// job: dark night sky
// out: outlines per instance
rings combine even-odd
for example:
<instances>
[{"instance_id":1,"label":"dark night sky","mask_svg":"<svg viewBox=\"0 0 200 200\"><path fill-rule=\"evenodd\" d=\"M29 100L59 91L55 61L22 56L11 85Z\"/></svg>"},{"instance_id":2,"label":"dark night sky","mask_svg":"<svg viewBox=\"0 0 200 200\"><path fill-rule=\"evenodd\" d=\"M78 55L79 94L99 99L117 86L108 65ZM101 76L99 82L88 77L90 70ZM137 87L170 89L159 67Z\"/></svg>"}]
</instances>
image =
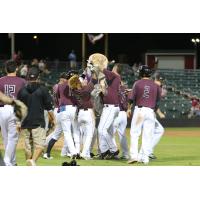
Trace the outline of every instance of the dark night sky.
<instances>
[{"instance_id":1,"label":"dark night sky","mask_svg":"<svg viewBox=\"0 0 200 200\"><path fill-rule=\"evenodd\" d=\"M200 36L200 34L186 34L182 33L176 34L166 34L152 33L142 34L130 33L132 34L124 33L119 33L115 34L109 33L109 60L115 59L117 62L119 54L126 54L128 59L124 59L129 63L140 61L142 59L142 55L148 50L157 49L184 49L182 50L194 49L194 45L191 41L191 38ZM67 60L67 57L70 50L74 49L78 58L81 62L81 33L76 33L72 34L66 33L67 34L61 33L57 34L53 33L44 34L37 34L39 39L37 43L33 38L33 34L24 33L22 34L18 33L16 36L16 50L21 50L23 54L24 59L31 59L35 57L44 58L48 57L51 60L56 59L56 58L64 61ZM10 39L8 38L8 34L0 34L0 59L5 56L10 54ZM95 46L89 43L87 39L87 56L91 53L104 51L104 40L102 40L97 42Z\"/></svg>"}]
</instances>

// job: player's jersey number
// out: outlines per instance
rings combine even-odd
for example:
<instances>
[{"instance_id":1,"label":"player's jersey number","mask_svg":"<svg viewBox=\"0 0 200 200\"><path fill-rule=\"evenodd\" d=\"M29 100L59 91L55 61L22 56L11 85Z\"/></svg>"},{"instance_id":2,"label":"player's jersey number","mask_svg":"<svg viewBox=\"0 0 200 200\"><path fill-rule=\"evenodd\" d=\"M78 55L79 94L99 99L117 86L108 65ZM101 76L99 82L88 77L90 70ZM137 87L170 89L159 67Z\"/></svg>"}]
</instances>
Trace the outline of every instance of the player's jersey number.
<instances>
[{"instance_id":1,"label":"player's jersey number","mask_svg":"<svg viewBox=\"0 0 200 200\"><path fill-rule=\"evenodd\" d=\"M4 93L8 96L12 98L16 98L14 96L16 90L16 86L14 85L4 85Z\"/></svg>"}]
</instances>

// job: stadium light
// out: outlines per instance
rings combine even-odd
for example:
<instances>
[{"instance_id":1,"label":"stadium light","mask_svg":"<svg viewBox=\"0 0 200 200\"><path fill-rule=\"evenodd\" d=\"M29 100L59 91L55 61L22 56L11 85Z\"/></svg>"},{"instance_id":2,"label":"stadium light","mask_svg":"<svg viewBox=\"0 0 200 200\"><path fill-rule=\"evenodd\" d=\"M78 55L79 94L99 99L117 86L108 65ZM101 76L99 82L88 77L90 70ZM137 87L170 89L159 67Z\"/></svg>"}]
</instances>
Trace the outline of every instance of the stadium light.
<instances>
[{"instance_id":1,"label":"stadium light","mask_svg":"<svg viewBox=\"0 0 200 200\"><path fill-rule=\"evenodd\" d=\"M36 40L38 38L37 35L34 35L33 38L34 39Z\"/></svg>"},{"instance_id":2,"label":"stadium light","mask_svg":"<svg viewBox=\"0 0 200 200\"><path fill-rule=\"evenodd\" d=\"M192 38L191 41L192 42L196 45L198 44L196 43L200 43L200 39L198 38Z\"/></svg>"},{"instance_id":3,"label":"stadium light","mask_svg":"<svg viewBox=\"0 0 200 200\"><path fill-rule=\"evenodd\" d=\"M196 68L198 68L198 44L200 43L200 39L198 38L192 38L191 41L194 45L196 54Z\"/></svg>"}]
</instances>

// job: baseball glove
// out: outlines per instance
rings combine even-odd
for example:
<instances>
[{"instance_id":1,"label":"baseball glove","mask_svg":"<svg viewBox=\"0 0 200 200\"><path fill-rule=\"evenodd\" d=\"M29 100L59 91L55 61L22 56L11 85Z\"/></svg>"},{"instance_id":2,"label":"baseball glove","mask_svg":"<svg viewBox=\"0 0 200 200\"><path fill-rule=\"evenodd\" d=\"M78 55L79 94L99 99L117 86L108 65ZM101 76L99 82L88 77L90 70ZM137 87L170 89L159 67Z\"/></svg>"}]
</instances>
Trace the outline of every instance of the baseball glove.
<instances>
[{"instance_id":1,"label":"baseball glove","mask_svg":"<svg viewBox=\"0 0 200 200\"><path fill-rule=\"evenodd\" d=\"M78 89L79 86L80 88L81 84L79 78L79 76L77 75L75 75L71 77L68 81L69 87L72 89Z\"/></svg>"},{"instance_id":2,"label":"baseball glove","mask_svg":"<svg viewBox=\"0 0 200 200\"><path fill-rule=\"evenodd\" d=\"M28 110L25 104L22 102L18 100L13 100L12 106L13 104L14 108L14 112L16 116L19 120L19 121L23 121L27 115L27 112Z\"/></svg>"}]
</instances>

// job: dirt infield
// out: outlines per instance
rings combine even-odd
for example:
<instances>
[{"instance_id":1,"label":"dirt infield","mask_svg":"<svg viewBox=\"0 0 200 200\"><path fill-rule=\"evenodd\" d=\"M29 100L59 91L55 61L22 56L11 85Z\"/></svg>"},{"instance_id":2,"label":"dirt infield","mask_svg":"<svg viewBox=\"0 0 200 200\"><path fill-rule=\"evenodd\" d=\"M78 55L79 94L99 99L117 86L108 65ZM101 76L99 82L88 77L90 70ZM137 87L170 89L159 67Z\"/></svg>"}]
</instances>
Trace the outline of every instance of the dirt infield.
<instances>
[{"instance_id":1,"label":"dirt infield","mask_svg":"<svg viewBox=\"0 0 200 200\"><path fill-rule=\"evenodd\" d=\"M167 136L182 136L186 137L189 136L187 137L195 136L193 137L197 136L200 136L200 129L198 130L166 130L165 133Z\"/></svg>"}]
</instances>

